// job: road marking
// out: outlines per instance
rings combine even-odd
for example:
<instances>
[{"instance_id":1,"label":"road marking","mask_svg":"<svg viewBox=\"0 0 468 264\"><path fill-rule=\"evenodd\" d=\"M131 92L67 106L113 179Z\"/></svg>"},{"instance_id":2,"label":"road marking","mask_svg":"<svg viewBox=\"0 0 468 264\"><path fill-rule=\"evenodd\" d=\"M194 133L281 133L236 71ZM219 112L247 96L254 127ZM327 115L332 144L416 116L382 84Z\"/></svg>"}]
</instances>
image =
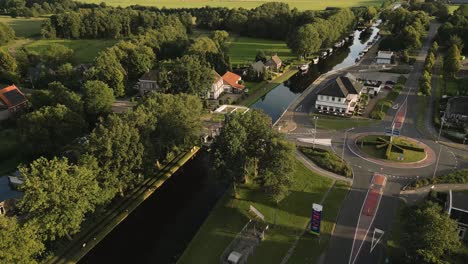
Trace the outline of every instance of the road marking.
<instances>
[{"instance_id":1,"label":"road marking","mask_svg":"<svg viewBox=\"0 0 468 264\"><path fill-rule=\"evenodd\" d=\"M384 231L377 228L374 228L374 230L372 240L370 252L372 253L373 249L377 246L384 234ZM375 238L376 233L378 234L378 238Z\"/></svg>"}]
</instances>

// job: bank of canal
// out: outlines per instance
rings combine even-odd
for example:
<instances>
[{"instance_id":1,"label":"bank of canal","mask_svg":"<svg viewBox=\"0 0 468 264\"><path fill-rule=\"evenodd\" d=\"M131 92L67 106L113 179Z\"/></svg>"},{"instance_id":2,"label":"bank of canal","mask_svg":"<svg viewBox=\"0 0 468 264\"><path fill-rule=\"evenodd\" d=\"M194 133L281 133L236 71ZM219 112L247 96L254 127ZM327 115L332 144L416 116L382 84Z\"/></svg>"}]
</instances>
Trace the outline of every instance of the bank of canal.
<instances>
[{"instance_id":1,"label":"bank of canal","mask_svg":"<svg viewBox=\"0 0 468 264\"><path fill-rule=\"evenodd\" d=\"M283 83L279 85L252 105L251 108L260 109L267 113L272 119L273 123L280 118L281 114L286 110L290 103L297 99L306 88L322 74L332 70L337 70L352 66L356 63L356 59L359 55L373 39L379 31L378 24L372 24L374 25L367 30L355 30L352 42L349 42L344 46L333 51L332 55L321 61L315 65L311 64L307 73L305 74L299 72Z\"/></svg>"},{"instance_id":2,"label":"bank of canal","mask_svg":"<svg viewBox=\"0 0 468 264\"><path fill-rule=\"evenodd\" d=\"M221 183L210 174L208 167L207 153L201 150L196 157L187 163L149 198L144 202L79 262L83 264L106 263L175 263L195 234L226 189L226 185Z\"/></svg>"}]
</instances>

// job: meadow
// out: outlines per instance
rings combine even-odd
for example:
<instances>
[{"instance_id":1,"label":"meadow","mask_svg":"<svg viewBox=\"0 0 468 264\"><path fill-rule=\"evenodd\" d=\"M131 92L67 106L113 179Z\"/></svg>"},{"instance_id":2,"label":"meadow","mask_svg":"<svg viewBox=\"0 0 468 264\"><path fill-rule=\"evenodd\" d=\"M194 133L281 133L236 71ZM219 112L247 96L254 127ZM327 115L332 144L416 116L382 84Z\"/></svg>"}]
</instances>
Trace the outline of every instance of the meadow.
<instances>
[{"instance_id":1,"label":"meadow","mask_svg":"<svg viewBox=\"0 0 468 264\"><path fill-rule=\"evenodd\" d=\"M256 56L259 51L264 51L266 55L276 53L283 61L289 59L296 58L296 57L287 46L285 42L283 41L245 37L233 37L231 41L232 42L228 42L229 48L228 54L232 65L241 64L249 64L253 62Z\"/></svg>"},{"instance_id":2,"label":"meadow","mask_svg":"<svg viewBox=\"0 0 468 264\"><path fill-rule=\"evenodd\" d=\"M296 160L296 170L294 174L295 181L289 195L278 204L277 222L274 226L275 205L270 201L265 193L252 184L245 184L237 186L238 198L234 199L231 191L227 191L215 207L187 248L178 262L179 264L192 263L219 263L219 257L236 235L252 216L248 215L248 209L251 204L265 215L265 221L270 225L270 229L265 233L266 237L255 250L254 254L249 259L249 263L279 263L307 224L310 217L312 203L319 203L328 189L331 188L330 192L324 201L327 211L322 222L322 236L320 246L316 237L306 233L299 238L298 246L288 263L301 263L305 259L313 263L326 247L340 207L343 200L347 193L349 187L346 183L338 182L333 186L333 181L312 172L301 163Z\"/></svg>"},{"instance_id":3,"label":"meadow","mask_svg":"<svg viewBox=\"0 0 468 264\"><path fill-rule=\"evenodd\" d=\"M41 17L37 18L12 18L8 16L0 16L0 22L4 23L8 25L14 29L17 37L21 37L26 38L31 37L38 36L40 35L40 31L42 24L45 19Z\"/></svg>"},{"instance_id":4,"label":"meadow","mask_svg":"<svg viewBox=\"0 0 468 264\"><path fill-rule=\"evenodd\" d=\"M207 6L220 7L235 8L242 7L248 9L254 8L270 1L264 0L81 0L81 2L92 3L98 4L104 2L109 5L116 6L121 6L123 7L131 5L153 6L171 8L195 8ZM287 2L291 8L297 8L300 10L322 10L328 7L346 7L376 5L378 5L383 1L379 0L334 0L330 1L318 0L282 0L281 2Z\"/></svg>"},{"instance_id":5,"label":"meadow","mask_svg":"<svg viewBox=\"0 0 468 264\"><path fill-rule=\"evenodd\" d=\"M29 44L25 45L26 49L37 52L40 54L45 51L53 44L60 44L74 50L72 58L72 62L76 64L83 63L91 63L100 51L115 44L118 40L99 40L101 39L93 40L78 40L60 39L52 40L42 39L40 40L34 41Z\"/></svg>"}]
</instances>

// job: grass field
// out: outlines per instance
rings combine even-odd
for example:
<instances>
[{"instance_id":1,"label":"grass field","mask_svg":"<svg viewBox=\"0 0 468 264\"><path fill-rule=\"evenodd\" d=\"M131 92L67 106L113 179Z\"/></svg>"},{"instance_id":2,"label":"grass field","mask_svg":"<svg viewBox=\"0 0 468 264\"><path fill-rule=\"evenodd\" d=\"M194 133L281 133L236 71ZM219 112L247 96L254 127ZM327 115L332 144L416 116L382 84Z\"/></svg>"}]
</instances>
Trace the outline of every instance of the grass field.
<instances>
[{"instance_id":1,"label":"grass field","mask_svg":"<svg viewBox=\"0 0 468 264\"><path fill-rule=\"evenodd\" d=\"M27 49L40 53L45 51L50 45L54 43L61 44L65 46L74 50L74 53L72 59L72 63L88 63L92 62L98 53L100 51L115 44L118 41L114 40L68 40L61 39L57 40L38 40L26 45Z\"/></svg>"},{"instance_id":2,"label":"grass field","mask_svg":"<svg viewBox=\"0 0 468 264\"><path fill-rule=\"evenodd\" d=\"M249 64L253 62L258 51L264 51L267 56L270 52L271 54L276 53L283 61L292 58L296 58L288 47L284 41L277 41L273 40L263 39L244 37L234 37L232 41L229 44L229 50L228 54L232 65L241 64Z\"/></svg>"},{"instance_id":3,"label":"grass field","mask_svg":"<svg viewBox=\"0 0 468 264\"><path fill-rule=\"evenodd\" d=\"M92 3L97 3L104 2L110 5L125 7L124 6L134 5L153 6L171 8L192 8L208 6L235 8L241 7L249 9L256 7L269 1L266 0L184 0L157 0L159 1L151 0L81 0L81 2ZM380 0L334 0L330 1L316 0L284 0L280 2L287 2L291 8L297 8L301 10L322 10L328 7L347 7L367 5L380 5L382 1Z\"/></svg>"},{"instance_id":4,"label":"grass field","mask_svg":"<svg viewBox=\"0 0 468 264\"><path fill-rule=\"evenodd\" d=\"M0 22L4 23L8 25L14 29L17 37L29 37L38 36L40 33L41 26L43 21L45 18L12 18L8 16L0 16Z\"/></svg>"},{"instance_id":5,"label":"grass field","mask_svg":"<svg viewBox=\"0 0 468 264\"><path fill-rule=\"evenodd\" d=\"M238 199L233 199L231 191L226 192L212 211L178 262L182 264L189 263L219 263L219 257L237 234L248 221L248 206L253 205L264 215L271 228L265 233L265 239L255 250L254 254L248 258L249 263L280 263L283 258L297 237L305 227L310 217L311 204L320 202L324 194L332 186L332 180L313 173L296 160L297 166L294 174L295 182L290 194L279 205L277 217L277 225L273 227L275 205L270 202L265 193L251 185L244 185L238 186ZM344 197L341 186L348 188L340 183L337 188L333 188L325 202L327 213L322 223L325 233L331 232L336 213ZM298 256L306 256L314 259L319 256L320 251L326 247L326 243L321 243L321 248L314 249L305 247L297 250ZM301 246L305 243L313 243L318 244L318 239L307 234L298 241ZM289 263L304 263L303 261L293 262Z\"/></svg>"},{"instance_id":6,"label":"grass field","mask_svg":"<svg viewBox=\"0 0 468 264\"><path fill-rule=\"evenodd\" d=\"M448 5L449 13L452 14L453 14L454 11L459 8L460 5Z\"/></svg>"}]
</instances>

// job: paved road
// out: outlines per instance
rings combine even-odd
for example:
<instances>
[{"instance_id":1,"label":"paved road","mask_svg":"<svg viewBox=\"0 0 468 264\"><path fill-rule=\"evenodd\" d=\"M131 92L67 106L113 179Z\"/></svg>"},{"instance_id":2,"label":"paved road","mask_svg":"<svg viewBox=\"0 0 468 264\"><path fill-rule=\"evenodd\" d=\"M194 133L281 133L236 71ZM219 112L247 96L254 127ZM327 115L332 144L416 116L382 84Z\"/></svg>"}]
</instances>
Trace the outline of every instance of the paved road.
<instances>
[{"instance_id":1,"label":"paved road","mask_svg":"<svg viewBox=\"0 0 468 264\"><path fill-rule=\"evenodd\" d=\"M435 168L435 164L422 168L397 168L387 167L364 160L354 155L346 147L345 152L345 158L352 166L354 174L353 184L351 190L343 203L336 227L323 263L349 263L356 225L369 184L374 172L382 173L388 175L388 182L383 195L379 209L368 236L357 258L355 263L382 263L385 258L384 245L389 233L397 210L401 203L399 194L402 187L418 177L432 177ZM403 127L401 131L402 135L418 139L438 153L439 147L433 140L429 133L417 129L416 124L418 108L420 97L417 96L418 82L422 72L426 55L439 24L431 23L427 37L420 52L417 57L413 70L410 74L403 90L395 101L401 106L406 100L408 109ZM286 135L288 139L295 140L306 135L312 136L313 127L308 114L313 111L317 93L331 80L345 71L327 73L313 84L291 105L278 123L287 124L294 124L294 130ZM444 174L459 168L468 166L467 162L457 160L454 150L448 147L442 147L437 174ZM340 155L343 148L344 136L344 131L335 131L317 130L316 138L332 138L332 149ZM384 131L385 127L390 127L397 111L391 108L382 122L371 127L359 127L351 131L349 135L356 133ZM382 240L370 254L370 238L374 228L382 229L385 233ZM373 67L364 63L345 69L349 72L357 72ZM431 126L431 122L426 122L426 126Z\"/></svg>"}]
</instances>

